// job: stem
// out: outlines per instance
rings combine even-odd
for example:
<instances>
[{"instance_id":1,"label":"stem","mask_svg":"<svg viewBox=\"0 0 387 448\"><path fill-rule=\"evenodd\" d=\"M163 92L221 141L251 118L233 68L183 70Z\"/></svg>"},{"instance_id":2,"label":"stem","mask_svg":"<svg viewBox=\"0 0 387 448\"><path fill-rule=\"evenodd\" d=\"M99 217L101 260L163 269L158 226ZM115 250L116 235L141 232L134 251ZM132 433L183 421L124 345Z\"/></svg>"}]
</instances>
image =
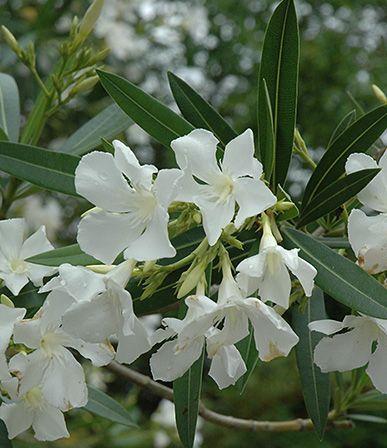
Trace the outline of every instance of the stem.
<instances>
[{"instance_id":1,"label":"stem","mask_svg":"<svg viewBox=\"0 0 387 448\"><path fill-rule=\"evenodd\" d=\"M260 421L243 419L217 413L205 407L203 403L199 403L199 415L208 422L227 428L250 431L281 432L294 432L314 429L313 422L309 419L298 419L283 421ZM172 402L174 401L173 390L165 386L154 381L150 378L134 370L121 365L113 361L107 368L132 383L149 390L159 396ZM328 416L329 423L327 429L332 428L349 429L353 428L353 423L349 420L335 420L336 414L333 410Z\"/></svg>"},{"instance_id":2,"label":"stem","mask_svg":"<svg viewBox=\"0 0 387 448\"><path fill-rule=\"evenodd\" d=\"M302 150L295 146L293 148L294 152L300 156L313 170L315 169L317 165L310 156L309 153Z\"/></svg>"}]
</instances>

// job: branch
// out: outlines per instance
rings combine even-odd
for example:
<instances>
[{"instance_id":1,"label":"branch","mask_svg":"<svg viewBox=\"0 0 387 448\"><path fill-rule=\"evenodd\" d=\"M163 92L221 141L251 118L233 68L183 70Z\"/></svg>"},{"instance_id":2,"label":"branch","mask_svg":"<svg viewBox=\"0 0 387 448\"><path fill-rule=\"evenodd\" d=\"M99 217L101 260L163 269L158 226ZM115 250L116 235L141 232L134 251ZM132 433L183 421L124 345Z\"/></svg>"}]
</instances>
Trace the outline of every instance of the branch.
<instances>
[{"instance_id":1,"label":"branch","mask_svg":"<svg viewBox=\"0 0 387 448\"><path fill-rule=\"evenodd\" d=\"M199 414L204 420L223 427L241 430L254 431L282 432L311 430L315 429L310 419L299 419L284 421L273 422L269 421L261 421L242 419L217 413L206 408L201 402L199 408ZM174 401L173 393L172 389L156 382L150 378L134 370L114 362L107 366L107 368L122 377L140 387L145 388L157 395L172 402ZM328 428L333 428L348 429L353 428L353 422L349 420L334 421L334 413L330 413Z\"/></svg>"}]
</instances>

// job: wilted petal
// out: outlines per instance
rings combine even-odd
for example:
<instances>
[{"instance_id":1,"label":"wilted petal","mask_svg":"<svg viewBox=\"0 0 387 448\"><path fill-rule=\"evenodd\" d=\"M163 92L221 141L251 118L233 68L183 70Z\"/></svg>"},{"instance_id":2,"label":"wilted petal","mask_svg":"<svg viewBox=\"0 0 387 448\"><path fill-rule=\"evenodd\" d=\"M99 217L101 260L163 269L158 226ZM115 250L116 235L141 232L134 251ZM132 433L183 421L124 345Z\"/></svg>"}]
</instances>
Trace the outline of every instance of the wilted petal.
<instances>
[{"instance_id":1,"label":"wilted petal","mask_svg":"<svg viewBox=\"0 0 387 448\"><path fill-rule=\"evenodd\" d=\"M132 194L130 187L115 163L113 156L109 153L94 151L82 157L75 171L75 185L77 193L85 198L98 207L111 212L123 212L127 211L131 200Z\"/></svg>"}]
</instances>

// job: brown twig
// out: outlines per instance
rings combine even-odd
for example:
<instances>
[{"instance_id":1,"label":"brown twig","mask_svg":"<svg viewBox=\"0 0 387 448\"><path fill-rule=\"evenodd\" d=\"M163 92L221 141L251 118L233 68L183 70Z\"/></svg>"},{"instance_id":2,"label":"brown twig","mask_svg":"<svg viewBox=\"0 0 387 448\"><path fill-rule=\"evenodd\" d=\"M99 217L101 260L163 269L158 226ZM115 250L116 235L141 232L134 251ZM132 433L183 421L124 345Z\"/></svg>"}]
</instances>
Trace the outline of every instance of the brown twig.
<instances>
[{"instance_id":1,"label":"brown twig","mask_svg":"<svg viewBox=\"0 0 387 448\"><path fill-rule=\"evenodd\" d=\"M210 410L201 403L199 404L199 413L202 418L212 423L223 427L241 430L253 431L282 432L313 430L313 422L309 419L298 419L274 422L272 421L261 421L242 419L217 413ZM173 390L165 386L154 381L149 377L129 368L113 362L107 368L134 384L147 389L159 396L172 402L174 401ZM332 428L349 429L354 427L353 422L349 420L334 420L335 416L333 412L328 415L328 428Z\"/></svg>"}]
</instances>

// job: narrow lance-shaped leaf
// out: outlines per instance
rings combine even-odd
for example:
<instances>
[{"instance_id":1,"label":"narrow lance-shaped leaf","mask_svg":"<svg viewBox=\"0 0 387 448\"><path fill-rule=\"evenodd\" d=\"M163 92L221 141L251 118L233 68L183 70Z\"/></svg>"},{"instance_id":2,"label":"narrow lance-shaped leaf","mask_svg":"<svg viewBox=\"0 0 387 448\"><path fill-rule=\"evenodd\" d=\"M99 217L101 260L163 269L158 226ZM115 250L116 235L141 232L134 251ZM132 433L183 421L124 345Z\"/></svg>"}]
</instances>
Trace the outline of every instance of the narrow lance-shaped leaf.
<instances>
[{"instance_id":1,"label":"narrow lance-shaped leaf","mask_svg":"<svg viewBox=\"0 0 387 448\"><path fill-rule=\"evenodd\" d=\"M27 259L26 261L33 263L42 265L47 266L53 266L55 267L60 265L66 263L77 266L84 266L88 265L101 264L101 262L83 252L80 248L78 244L73 244L73 245L51 250L34 256Z\"/></svg>"},{"instance_id":2,"label":"narrow lance-shaped leaf","mask_svg":"<svg viewBox=\"0 0 387 448\"><path fill-rule=\"evenodd\" d=\"M319 162L310 179L306 187L301 208L304 209L318 193L324 189L337 179L344 173L346 160L350 154L357 152L365 153L373 143L383 133L387 126L387 105L383 105L375 109L364 115L349 127L335 140Z\"/></svg>"},{"instance_id":3,"label":"narrow lance-shaped leaf","mask_svg":"<svg viewBox=\"0 0 387 448\"><path fill-rule=\"evenodd\" d=\"M275 143L275 160L272 181L272 185L276 187L278 183L284 185L292 153L294 132L296 116L298 80L299 52L299 36L297 18L293 0L283 0L275 10L267 27L264 40L259 78L258 117L258 131L259 136L264 134L267 113L265 101L265 93L262 84L264 79L266 80L273 116ZM260 155L267 149L260 140ZM265 160L269 157L262 156ZM268 167L264 166L265 172Z\"/></svg>"},{"instance_id":4,"label":"narrow lance-shaped leaf","mask_svg":"<svg viewBox=\"0 0 387 448\"><path fill-rule=\"evenodd\" d=\"M352 173L331 183L328 187L315 196L302 212L297 225L300 227L318 219L339 207L358 193L377 175L380 170L378 169L368 169Z\"/></svg>"},{"instance_id":5,"label":"narrow lance-shaped leaf","mask_svg":"<svg viewBox=\"0 0 387 448\"><path fill-rule=\"evenodd\" d=\"M168 74L169 84L175 100L183 116L193 125L197 128L201 128L209 130L213 133L224 146L231 140L237 136L237 133L232 128L210 104L205 100L191 87L184 81L177 76L170 72Z\"/></svg>"},{"instance_id":6,"label":"narrow lance-shaped leaf","mask_svg":"<svg viewBox=\"0 0 387 448\"><path fill-rule=\"evenodd\" d=\"M260 96L260 101L263 101L265 106L266 114L260 116L260 124L259 135L261 160L264 167L265 179L269 182L273 171L275 160L275 141L273 116L270 97L265 78L260 84L260 88L264 91Z\"/></svg>"},{"instance_id":7,"label":"narrow lance-shaped leaf","mask_svg":"<svg viewBox=\"0 0 387 448\"><path fill-rule=\"evenodd\" d=\"M24 180L44 189L55 191L75 196L77 196L74 184L74 173L80 159L79 157L52 151L32 146L2 141L0 144L0 170L12 175L19 179Z\"/></svg>"},{"instance_id":8,"label":"narrow lance-shaped leaf","mask_svg":"<svg viewBox=\"0 0 387 448\"><path fill-rule=\"evenodd\" d=\"M89 397L87 405L83 408L97 415L107 419L113 422L132 427L138 426L133 422L131 417L127 410L119 403L108 395L101 391L93 387L88 386L88 395Z\"/></svg>"},{"instance_id":9,"label":"narrow lance-shaped leaf","mask_svg":"<svg viewBox=\"0 0 387 448\"><path fill-rule=\"evenodd\" d=\"M287 249L300 248L300 256L314 266L317 270L317 274L315 282L320 288L334 299L350 308L367 315L383 319L387 319L387 290L376 280L357 265L307 234L288 227L283 227L282 232L284 239L284 244Z\"/></svg>"},{"instance_id":10,"label":"narrow lance-shaped leaf","mask_svg":"<svg viewBox=\"0 0 387 448\"><path fill-rule=\"evenodd\" d=\"M323 436L327 421L330 402L330 383L329 374L323 372L313 363L314 350L322 335L316 332L311 332L308 327L309 322L326 318L323 292L319 288L315 287L312 295L307 301L305 310L302 311L295 305L292 310L292 316L293 328L300 340L296 347L296 356L298 369L306 408L309 416L313 422L316 431L321 440Z\"/></svg>"},{"instance_id":11,"label":"narrow lance-shaped leaf","mask_svg":"<svg viewBox=\"0 0 387 448\"><path fill-rule=\"evenodd\" d=\"M346 114L343 118L339 123L332 133L332 134L328 143L327 148L329 148L335 139L341 135L356 119L356 110L354 109Z\"/></svg>"},{"instance_id":12,"label":"narrow lance-shaped leaf","mask_svg":"<svg viewBox=\"0 0 387 448\"><path fill-rule=\"evenodd\" d=\"M119 134L127 129L133 122L116 104L112 104L104 109L98 114L80 128L66 140L65 144L61 147L61 151L77 155L82 155L88 152L88 151L101 145L101 138L111 140Z\"/></svg>"},{"instance_id":13,"label":"narrow lance-shaped leaf","mask_svg":"<svg viewBox=\"0 0 387 448\"><path fill-rule=\"evenodd\" d=\"M14 142L18 141L20 126L20 114L19 93L17 85L13 77L9 76L8 74L0 73L0 127L9 138L6 139Z\"/></svg>"},{"instance_id":14,"label":"narrow lance-shaped leaf","mask_svg":"<svg viewBox=\"0 0 387 448\"><path fill-rule=\"evenodd\" d=\"M171 141L188 133L193 130L193 126L183 118L154 98L130 82L121 77L111 73L97 70L98 75L105 90L125 113L151 136L165 146L169 147Z\"/></svg>"}]
</instances>

